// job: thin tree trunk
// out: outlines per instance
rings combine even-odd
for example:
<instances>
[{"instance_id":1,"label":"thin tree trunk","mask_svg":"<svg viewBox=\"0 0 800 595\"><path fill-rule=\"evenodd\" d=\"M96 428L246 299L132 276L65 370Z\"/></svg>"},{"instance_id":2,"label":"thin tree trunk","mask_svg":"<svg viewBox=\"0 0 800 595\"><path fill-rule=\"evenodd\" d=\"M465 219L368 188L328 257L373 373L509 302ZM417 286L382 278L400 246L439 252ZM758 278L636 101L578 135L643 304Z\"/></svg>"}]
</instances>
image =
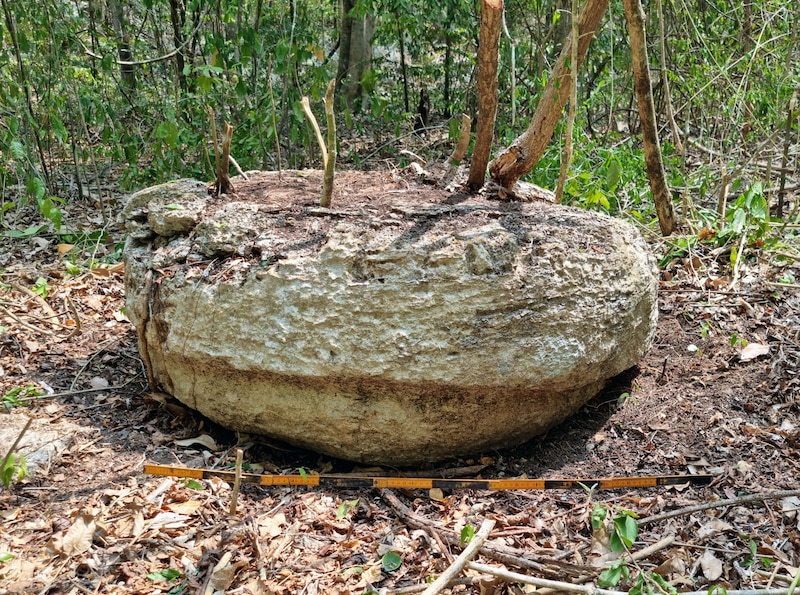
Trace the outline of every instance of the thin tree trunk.
<instances>
[{"instance_id":1,"label":"thin tree trunk","mask_svg":"<svg viewBox=\"0 0 800 595\"><path fill-rule=\"evenodd\" d=\"M173 41L176 48L183 46L183 27L185 23L185 5L177 0L170 0L170 17L173 33ZM180 88L184 93L187 89L186 82L186 77L184 73L185 61L183 50L179 50L175 55L175 65Z\"/></svg>"},{"instance_id":2,"label":"thin tree trunk","mask_svg":"<svg viewBox=\"0 0 800 595\"><path fill-rule=\"evenodd\" d=\"M2 0L2 6L7 29L9 33L17 62L19 75L19 82L24 92L26 100L26 104L30 118L29 122L26 123L27 118L23 119L23 125L26 129L30 125L30 134L33 138L39 155L45 185L48 190L52 192L47 164L38 131L38 120L34 112L27 72L22 56L17 36L13 18L6 0Z\"/></svg>"},{"instance_id":3,"label":"thin tree trunk","mask_svg":"<svg viewBox=\"0 0 800 595\"><path fill-rule=\"evenodd\" d=\"M479 108L475 146L470 166L468 186L473 192L479 189L485 184L486 171L491 151L498 102L497 91L499 39L502 25L503 0L482 0L481 5L480 30L480 38L478 54L478 80L477 84Z\"/></svg>"},{"instance_id":4,"label":"thin tree trunk","mask_svg":"<svg viewBox=\"0 0 800 595\"><path fill-rule=\"evenodd\" d=\"M670 191L667 184L660 146L651 85L645 35L644 12L640 0L623 0L624 8L629 30L635 87L639 108L647 171L661 230L664 235L668 235L677 229Z\"/></svg>"},{"instance_id":5,"label":"thin tree trunk","mask_svg":"<svg viewBox=\"0 0 800 595\"><path fill-rule=\"evenodd\" d=\"M395 13L395 17L397 24L400 55L401 71L403 84L404 109L407 114L410 110L409 99L409 88L407 76L407 72L405 52L404 31L398 15Z\"/></svg>"},{"instance_id":6,"label":"thin tree trunk","mask_svg":"<svg viewBox=\"0 0 800 595\"><path fill-rule=\"evenodd\" d=\"M561 204L563 197L563 193L568 173L572 163L573 157L573 147L574 125L576 115L577 93L577 74L578 70L577 49L577 44L571 44L570 68L571 70L571 85L568 117L565 138L565 143L555 196L555 202ZM572 0L571 21L571 34L573 39L578 36L578 26L577 19L573 17L578 14L578 0Z\"/></svg>"},{"instance_id":7,"label":"thin tree trunk","mask_svg":"<svg viewBox=\"0 0 800 595\"><path fill-rule=\"evenodd\" d=\"M336 93L339 94L350 67L350 56L352 29L352 20L350 16L350 12L353 7L353 0L340 0L340 28L339 35L340 39L339 48L339 57L336 80Z\"/></svg>"},{"instance_id":8,"label":"thin tree trunk","mask_svg":"<svg viewBox=\"0 0 800 595\"><path fill-rule=\"evenodd\" d=\"M560 55L550 74L546 87L538 104L531 123L526 131L516 139L489 164L489 169L492 179L503 187L512 188L519 178L529 172L540 159L551 139L564 106L570 94L571 84L570 68L566 64L571 53L572 35L565 42ZM607 7L609 0L588 0L581 11L578 20L578 28L580 32L578 44L578 69L587 54L589 45Z\"/></svg>"},{"instance_id":9,"label":"thin tree trunk","mask_svg":"<svg viewBox=\"0 0 800 595\"><path fill-rule=\"evenodd\" d=\"M124 14L124 5L118 0L109 0L109 7L111 12L112 24L117 40L118 55L120 62L129 62L133 61L132 52L130 48L130 40L126 30L126 24ZM120 64L120 72L122 81L125 87L129 89L135 89L136 85L136 79L134 66L130 64Z\"/></svg>"},{"instance_id":10,"label":"thin tree trunk","mask_svg":"<svg viewBox=\"0 0 800 595\"><path fill-rule=\"evenodd\" d=\"M657 7L659 22L660 63L661 67L661 78L664 91L666 114L669 121L677 154L683 155L684 151L679 130L676 123L671 98L666 61L666 49L664 21L663 13L662 0L657 0Z\"/></svg>"}]
</instances>

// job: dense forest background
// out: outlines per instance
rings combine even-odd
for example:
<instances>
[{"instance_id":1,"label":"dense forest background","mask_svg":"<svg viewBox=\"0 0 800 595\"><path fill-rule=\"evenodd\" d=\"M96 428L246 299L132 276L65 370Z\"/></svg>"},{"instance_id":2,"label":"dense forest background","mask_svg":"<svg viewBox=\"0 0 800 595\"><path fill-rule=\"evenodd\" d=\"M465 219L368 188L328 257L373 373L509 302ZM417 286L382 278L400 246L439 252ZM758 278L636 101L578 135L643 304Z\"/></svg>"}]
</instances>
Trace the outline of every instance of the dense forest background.
<instances>
[{"instance_id":1,"label":"dense forest background","mask_svg":"<svg viewBox=\"0 0 800 595\"><path fill-rule=\"evenodd\" d=\"M375 168L385 159L404 165L400 149L408 147L430 159L443 159L452 149L460 112L474 115L479 1L449 0L433 3L413 0L97 0L4 1L0 35L0 185L3 213L30 203L58 229L61 225L61 203L102 196L102 181L111 179L127 190L178 177L214 178L209 111L235 127L232 153L244 170L319 167L320 160L312 131L301 111L300 98L306 94L319 114L327 81L336 76L340 160L348 167ZM645 4L651 72L668 178L677 206L699 227L728 228L765 227L771 214L784 217L783 194L796 186L798 131L795 103L800 81L798 65L798 4L777 0L738 3L721 0L653 0ZM652 221L652 209L638 136L638 118L622 0L612 1L580 71L574 160L565 191L566 202ZM505 146L526 127L570 26L570 0L509 0L505 6L505 26L500 45L499 107L495 147ZM527 179L552 189L558 176L563 131L560 127L549 150Z\"/></svg>"}]
</instances>

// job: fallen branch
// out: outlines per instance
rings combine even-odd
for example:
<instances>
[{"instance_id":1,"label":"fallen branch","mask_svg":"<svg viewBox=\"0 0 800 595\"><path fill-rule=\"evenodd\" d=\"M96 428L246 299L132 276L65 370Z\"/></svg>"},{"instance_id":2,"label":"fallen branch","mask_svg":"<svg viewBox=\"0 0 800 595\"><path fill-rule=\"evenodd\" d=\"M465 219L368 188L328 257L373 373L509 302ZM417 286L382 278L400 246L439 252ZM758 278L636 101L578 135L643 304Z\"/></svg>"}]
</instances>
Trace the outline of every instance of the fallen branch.
<instances>
[{"instance_id":1,"label":"fallen branch","mask_svg":"<svg viewBox=\"0 0 800 595\"><path fill-rule=\"evenodd\" d=\"M452 579L461 573L466 564L478 553L495 525L495 520L484 519L478 532L474 536L468 545L456 559L423 593L423 595L436 595L448 586Z\"/></svg>"},{"instance_id":2,"label":"fallen branch","mask_svg":"<svg viewBox=\"0 0 800 595\"><path fill-rule=\"evenodd\" d=\"M508 582L530 584L539 587L552 589L556 591L564 591L589 595L628 595L628 591L618 591L599 588L589 584L585 585L568 583L568 582L541 579L480 563L468 562L466 566L470 569L497 577ZM770 589L736 590L725 589L726 595L792 595L793 587L788 588ZM704 590L684 592L679 595L708 595L709 589Z\"/></svg>"},{"instance_id":3,"label":"fallen branch","mask_svg":"<svg viewBox=\"0 0 800 595\"><path fill-rule=\"evenodd\" d=\"M588 580L597 574L596 571L550 558L545 558L538 561L529 558L530 553L510 547L494 544L483 544L479 551L483 555L503 563L559 577L570 575L582 580ZM426 530L431 527L437 529L443 540L448 543L457 547L461 546L460 536L453 531L447 529L435 522L417 515L398 499L396 495L389 489L382 489L381 495L385 502L391 506L397 516L405 523L412 528Z\"/></svg>"},{"instance_id":4,"label":"fallen branch","mask_svg":"<svg viewBox=\"0 0 800 595\"><path fill-rule=\"evenodd\" d=\"M778 491L746 495L734 498L715 501L702 504L694 505L647 517L637 520L640 527L646 525L676 517L685 515L704 510L754 502L759 502L796 496L800 496L800 490L784 490ZM731 595L735 591L728 591L728 595Z\"/></svg>"}]
</instances>

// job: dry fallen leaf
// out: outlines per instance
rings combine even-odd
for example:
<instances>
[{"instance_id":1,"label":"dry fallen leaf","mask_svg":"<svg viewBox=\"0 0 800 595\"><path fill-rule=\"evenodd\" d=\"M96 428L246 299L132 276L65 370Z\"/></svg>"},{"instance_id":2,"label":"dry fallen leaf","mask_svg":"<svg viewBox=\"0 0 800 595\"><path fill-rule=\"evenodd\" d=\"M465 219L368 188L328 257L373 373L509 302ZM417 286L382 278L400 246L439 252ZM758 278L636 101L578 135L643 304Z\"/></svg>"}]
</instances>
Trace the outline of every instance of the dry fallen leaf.
<instances>
[{"instance_id":1,"label":"dry fallen leaf","mask_svg":"<svg viewBox=\"0 0 800 595\"><path fill-rule=\"evenodd\" d=\"M215 440L211 436L203 434L196 437L180 440L176 440L174 443L179 446L187 447L199 444L211 451L215 451L218 450L218 446Z\"/></svg>"},{"instance_id":2,"label":"dry fallen leaf","mask_svg":"<svg viewBox=\"0 0 800 595\"><path fill-rule=\"evenodd\" d=\"M700 565L704 575L709 581L714 581L718 579L722 576L722 563L714 554L711 550L706 550L700 560Z\"/></svg>"},{"instance_id":3,"label":"dry fallen leaf","mask_svg":"<svg viewBox=\"0 0 800 595\"><path fill-rule=\"evenodd\" d=\"M761 356L769 353L769 347L770 346L758 343L748 343L742 350L740 357L740 361L744 362L749 361Z\"/></svg>"},{"instance_id":4,"label":"dry fallen leaf","mask_svg":"<svg viewBox=\"0 0 800 595\"><path fill-rule=\"evenodd\" d=\"M443 491L439 488L431 488L429 491L429 499L440 502L444 500L444 496Z\"/></svg>"},{"instance_id":5,"label":"dry fallen leaf","mask_svg":"<svg viewBox=\"0 0 800 595\"><path fill-rule=\"evenodd\" d=\"M191 515L204 505L203 501L196 500L189 500L187 501L168 504L166 507L173 512L180 514Z\"/></svg>"},{"instance_id":6,"label":"dry fallen leaf","mask_svg":"<svg viewBox=\"0 0 800 595\"><path fill-rule=\"evenodd\" d=\"M282 533L282 527L286 525L286 517L283 512L279 512L272 516L268 516L266 515L258 519L259 531L262 537L274 538L278 536Z\"/></svg>"},{"instance_id":7,"label":"dry fallen leaf","mask_svg":"<svg viewBox=\"0 0 800 595\"><path fill-rule=\"evenodd\" d=\"M235 576L236 567L229 562L232 556L232 552L226 552L212 570L210 579L207 585L205 593L209 595L217 591L226 591L232 583Z\"/></svg>"},{"instance_id":8,"label":"dry fallen leaf","mask_svg":"<svg viewBox=\"0 0 800 595\"><path fill-rule=\"evenodd\" d=\"M85 512L81 512L76 518L71 527L63 534L55 534L48 545L48 549L53 553L68 557L86 552L91 547L93 538L96 528L96 524L93 516Z\"/></svg>"}]
</instances>

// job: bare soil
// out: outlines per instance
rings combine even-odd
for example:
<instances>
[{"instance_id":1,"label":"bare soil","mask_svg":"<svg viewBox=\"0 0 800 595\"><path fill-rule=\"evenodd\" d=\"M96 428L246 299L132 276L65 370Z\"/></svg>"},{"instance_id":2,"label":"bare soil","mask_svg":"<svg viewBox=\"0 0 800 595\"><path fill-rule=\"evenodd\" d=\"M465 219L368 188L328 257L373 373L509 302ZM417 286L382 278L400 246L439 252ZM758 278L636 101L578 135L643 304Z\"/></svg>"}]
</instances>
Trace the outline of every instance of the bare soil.
<instances>
[{"instance_id":1,"label":"bare soil","mask_svg":"<svg viewBox=\"0 0 800 595\"><path fill-rule=\"evenodd\" d=\"M656 343L637 368L617 378L582 410L560 426L520 447L413 469L364 469L257 437L234 435L147 386L133 330L125 317L121 267L113 265L114 243L84 242L60 254L58 238L42 234L0 241L0 396L30 384L45 394L0 412L0 430L32 417L39 424L63 429L67 442L33 474L0 491L0 593L348 593L421 591L454 562L463 528L491 518L497 524L475 561L533 576L572 583L591 583L620 554L610 551L607 536L612 517L631 511L639 516L639 534L630 552L643 552L616 589L629 590L638 574L656 571L680 591L701 591L714 584L740 590L787 586L800 563L800 493L773 493L800 488L800 440L798 359L800 355L800 300L796 288L778 281L800 276L797 238L788 227L781 238L791 259L750 244L740 265L733 270L728 253L709 242L673 258L666 258L673 245L651 234L653 251L663 262ZM445 476L576 478L713 474L710 487L632 488L609 491L386 491L243 487L235 514L229 515L231 486L215 479L196 482L143 475L144 462L230 469L240 447L249 470L271 473L321 472ZM446 593L525 593L524 584L465 569ZM97 228L85 215L95 208L81 203L66 207L65 221L73 228ZM113 263L66 274L64 261L98 262L105 256ZM35 216L23 210L6 217L6 224L23 231ZM762 496L693 512L682 508L746 495ZM611 511L602 528L593 530L590 515L598 502ZM357 177L376 193L385 191L385 173L373 180ZM406 176L401 183L422 194L426 188ZM32 294L40 277L48 290L44 298ZM676 510L676 517L659 520L645 517ZM119 243L124 233L110 225L109 234ZM175 443L203 435L202 442ZM5 455L10 444L0 444L0 457Z\"/></svg>"}]
</instances>

